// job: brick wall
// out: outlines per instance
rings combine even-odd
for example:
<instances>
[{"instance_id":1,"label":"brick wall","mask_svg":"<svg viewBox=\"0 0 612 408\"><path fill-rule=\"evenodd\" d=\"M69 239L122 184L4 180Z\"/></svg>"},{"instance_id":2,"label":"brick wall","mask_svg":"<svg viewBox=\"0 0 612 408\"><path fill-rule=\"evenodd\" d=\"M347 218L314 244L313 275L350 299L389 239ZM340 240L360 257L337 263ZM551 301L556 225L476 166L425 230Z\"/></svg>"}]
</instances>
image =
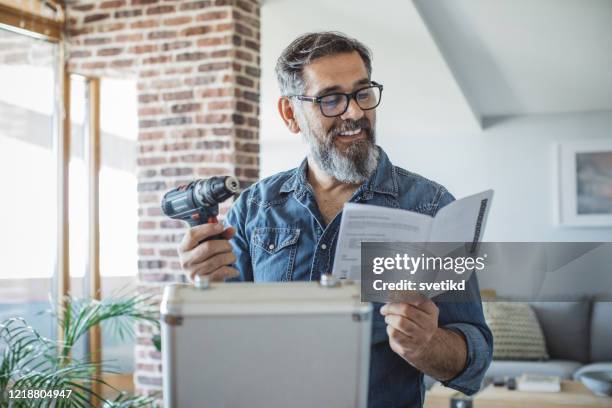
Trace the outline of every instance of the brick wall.
<instances>
[{"instance_id":1,"label":"brick wall","mask_svg":"<svg viewBox=\"0 0 612 408\"><path fill-rule=\"evenodd\" d=\"M70 72L101 77L131 77L137 79L139 106L138 164L139 214L139 279L143 288L159 289L166 283L182 277L175 249L185 230L184 224L164 218L158 205L165 190L192 179L224 174L237 175L243 187L257 180L259 173L259 144L258 137L260 57L259 0L200 0L196 1L126 0L68 1L67 6L68 61ZM140 325L137 334L135 385L140 393L159 391L161 384L161 367L160 356L151 345L150 327Z\"/></svg>"}]
</instances>

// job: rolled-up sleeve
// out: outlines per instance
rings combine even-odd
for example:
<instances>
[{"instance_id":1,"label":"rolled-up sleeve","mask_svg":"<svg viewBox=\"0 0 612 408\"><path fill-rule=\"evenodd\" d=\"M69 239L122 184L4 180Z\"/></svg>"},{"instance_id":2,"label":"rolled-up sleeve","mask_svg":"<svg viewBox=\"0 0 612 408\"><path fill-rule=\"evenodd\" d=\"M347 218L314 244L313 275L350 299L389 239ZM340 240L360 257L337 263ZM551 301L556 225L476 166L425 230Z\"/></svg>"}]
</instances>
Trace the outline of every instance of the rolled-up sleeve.
<instances>
[{"instance_id":1,"label":"rolled-up sleeve","mask_svg":"<svg viewBox=\"0 0 612 408\"><path fill-rule=\"evenodd\" d=\"M468 281L466 291L469 295L469 298L449 300L441 299L437 302L440 311L439 326L461 334L465 340L467 347L467 356L465 368L456 376L450 380L443 382L445 386L450 387L470 396L479 390L483 379L492 359L493 347L493 339L492 334L484 319L476 275L474 274Z\"/></svg>"}]
</instances>

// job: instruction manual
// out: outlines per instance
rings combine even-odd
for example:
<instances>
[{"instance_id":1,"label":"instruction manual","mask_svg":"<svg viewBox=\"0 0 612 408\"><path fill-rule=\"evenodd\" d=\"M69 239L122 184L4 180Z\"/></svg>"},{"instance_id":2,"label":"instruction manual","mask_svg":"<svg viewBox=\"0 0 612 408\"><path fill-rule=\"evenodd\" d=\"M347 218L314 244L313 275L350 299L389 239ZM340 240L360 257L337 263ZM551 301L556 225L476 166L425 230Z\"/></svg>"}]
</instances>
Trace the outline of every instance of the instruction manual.
<instances>
[{"instance_id":1,"label":"instruction manual","mask_svg":"<svg viewBox=\"0 0 612 408\"><path fill-rule=\"evenodd\" d=\"M486 191L453 201L438 211L435 217L407 210L365 204L349 203L344 205L333 267L333 275L343 279L360 280L361 270L361 242L413 242L417 243L434 242L471 242L475 245L480 242L485 226L493 194L493 190Z\"/></svg>"}]
</instances>

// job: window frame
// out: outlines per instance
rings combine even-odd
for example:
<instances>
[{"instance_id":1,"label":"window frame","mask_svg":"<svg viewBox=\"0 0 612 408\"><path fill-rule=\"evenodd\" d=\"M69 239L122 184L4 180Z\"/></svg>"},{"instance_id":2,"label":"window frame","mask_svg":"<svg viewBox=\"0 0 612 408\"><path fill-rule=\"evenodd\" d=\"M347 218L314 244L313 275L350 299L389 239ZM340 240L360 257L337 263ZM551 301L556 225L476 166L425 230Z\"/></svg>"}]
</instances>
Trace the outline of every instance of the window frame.
<instances>
[{"instance_id":1,"label":"window frame","mask_svg":"<svg viewBox=\"0 0 612 408\"><path fill-rule=\"evenodd\" d=\"M30 6L23 9L17 9L0 1L0 28L33 38L50 42L58 45L55 74L56 90L53 118L53 150L56 162L57 199L55 260L52 289L55 302L60 308L64 306L66 297L70 294L69 209L69 169L71 146L71 119L70 115L71 73L67 68L64 41L65 10L62 4L53 1L47 2L55 7L56 19L50 19L34 13L34 9ZM92 299L101 300L99 212L100 137L100 78L86 76L87 101L86 136L85 144L88 187L88 249L86 278L88 282L88 296ZM87 347L91 362L97 363L101 362L101 332L98 324L88 332ZM56 328L56 337L60 343L63 339L63 332L57 323ZM95 393L100 394L101 383L93 383ZM100 370L98 365L93 375L100 376Z\"/></svg>"}]
</instances>

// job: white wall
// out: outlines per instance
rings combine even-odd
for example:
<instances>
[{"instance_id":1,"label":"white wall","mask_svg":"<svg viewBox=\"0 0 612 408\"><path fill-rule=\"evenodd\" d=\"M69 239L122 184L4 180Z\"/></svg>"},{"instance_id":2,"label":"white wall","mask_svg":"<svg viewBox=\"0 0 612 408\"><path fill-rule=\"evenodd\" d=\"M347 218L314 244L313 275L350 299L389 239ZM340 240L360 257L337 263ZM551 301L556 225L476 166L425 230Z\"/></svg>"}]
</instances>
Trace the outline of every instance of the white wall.
<instances>
[{"instance_id":1,"label":"white wall","mask_svg":"<svg viewBox=\"0 0 612 408\"><path fill-rule=\"evenodd\" d=\"M486 130L479 130L474 116L410 2L385 2L369 8L361 1L350 2L354 7L350 13L359 14L353 9L370 10L370 15L382 15L370 24L364 24L363 17L338 16L317 2L296 2L288 0L268 0L262 7L262 162L262 177L297 166L304 156L304 146L299 137L285 130L276 111L277 85L272 71L278 54L297 34L318 29L336 29L355 36L370 46L374 53L374 78L385 85L382 103L378 110L378 142L387 152L395 164L442 183L458 198L488 188L496 190L485 238L491 241L612 241L612 228L562 228L554 225L553 210L556 200L553 193L555 178L554 145L558 142L600 138L612 138L612 112L510 117L488 121ZM405 32L397 37L397 19L404 21Z\"/></svg>"}]
</instances>

